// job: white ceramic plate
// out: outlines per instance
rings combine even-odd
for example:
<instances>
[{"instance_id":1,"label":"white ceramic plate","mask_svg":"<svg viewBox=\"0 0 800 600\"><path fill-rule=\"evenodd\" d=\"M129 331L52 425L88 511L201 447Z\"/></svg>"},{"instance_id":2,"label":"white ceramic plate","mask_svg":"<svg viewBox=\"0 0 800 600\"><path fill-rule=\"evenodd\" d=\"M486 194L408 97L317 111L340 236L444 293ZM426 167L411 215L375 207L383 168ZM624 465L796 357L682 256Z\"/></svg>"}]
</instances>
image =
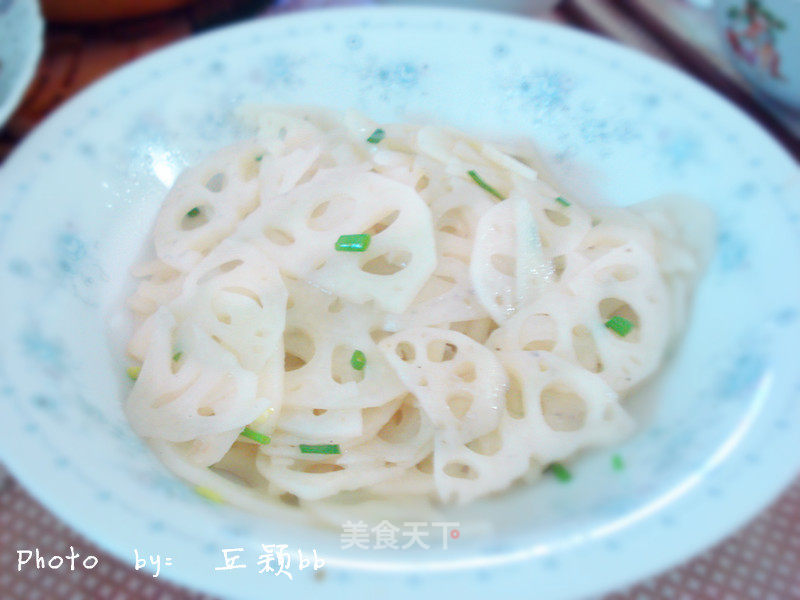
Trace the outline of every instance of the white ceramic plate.
<instances>
[{"instance_id":1,"label":"white ceramic plate","mask_svg":"<svg viewBox=\"0 0 800 600\"><path fill-rule=\"evenodd\" d=\"M76 97L39 127L6 163L0 176L0 313L5 317L0 338L0 450L5 461L35 496L79 531L129 563L135 550L174 557L162 577L233 598L293 593L303 597L359 597L380 590L381 597L482 597L529 592L538 598L567 597L600 592L669 567L721 539L767 505L800 467L800 374L796 366L800 328L800 210L797 166L759 127L721 98L679 73L606 41L552 25L476 12L411 9L357 10L310 13L249 23L192 39L130 65ZM609 468L610 450L579 460L569 486L551 479L446 515L468 531L489 524L495 533L464 535L444 550L341 550L339 535L256 518L204 501L164 471L127 427L119 406L127 388L123 359L108 342L108 317L119 305L133 264L167 187L179 169L212 149L241 135L231 110L244 100L323 103L336 107L358 107L379 120L426 118L476 131L534 136L570 194L623 205L669 191L688 192L713 206L720 223L717 254L701 287L685 340L648 395L658 399L650 425L620 450L628 465L621 474ZM260 543L316 550L329 561L324 580L296 570L293 581L257 573ZM245 569L218 573L222 548L244 547Z\"/></svg>"},{"instance_id":2,"label":"white ceramic plate","mask_svg":"<svg viewBox=\"0 0 800 600\"><path fill-rule=\"evenodd\" d=\"M44 24L36 0L0 0L0 128L19 102L35 73L37 63L42 52Z\"/></svg>"}]
</instances>

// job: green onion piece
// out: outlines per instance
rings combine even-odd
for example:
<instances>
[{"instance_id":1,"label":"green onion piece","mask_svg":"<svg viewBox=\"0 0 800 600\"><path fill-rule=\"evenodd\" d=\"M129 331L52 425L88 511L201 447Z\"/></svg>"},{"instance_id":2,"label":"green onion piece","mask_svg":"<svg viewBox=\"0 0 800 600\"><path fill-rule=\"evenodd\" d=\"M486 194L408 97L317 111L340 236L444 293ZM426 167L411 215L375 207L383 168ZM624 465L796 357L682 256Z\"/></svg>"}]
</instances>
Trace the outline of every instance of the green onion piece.
<instances>
[{"instance_id":1,"label":"green onion piece","mask_svg":"<svg viewBox=\"0 0 800 600\"><path fill-rule=\"evenodd\" d=\"M172 359L174 362L178 362L181 358L183 353L181 351L177 351L174 355L173 353Z\"/></svg>"},{"instance_id":2,"label":"green onion piece","mask_svg":"<svg viewBox=\"0 0 800 600\"><path fill-rule=\"evenodd\" d=\"M338 444L328 444L314 445L300 444L300 449L301 453L314 454L342 454Z\"/></svg>"},{"instance_id":3,"label":"green onion piece","mask_svg":"<svg viewBox=\"0 0 800 600\"><path fill-rule=\"evenodd\" d=\"M564 466L559 463L554 463L550 465L549 469L553 474L556 478L562 482L567 482L571 480L572 476L570 472Z\"/></svg>"},{"instance_id":4,"label":"green onion piece","mask_svg":"<svg viewBox=\"0 0 800 600\"><path fill-rule=\"evenodd\" d=\"M350 363L353 369L358 370L362 370L366 364L366 358L364 354L361 350L355 350L351 356Z\"/></svg>"},{"instance_id":5,"label":"green onion piece","mask_svg":"<svg viewBox=\"0 0 800 600\"><path fill-rule=\"evenodd\" d=\"M261 433L251 429L249 427L245 427L240 434L241 435L248 438L253 440L260 444L264 445L269 444L271 440L270 436Z\"/></svg>"},{"instance_id":6,"label":"green onion piece","mask_svg":"<svg viewBox=\"0 0 800 600\"><path fill-rule=\"evenodd\" d=\"M257 156L256 155L255 160L257 162L261 162L264 156L265 155L261 154Z\"/></svg>"},{"instance_id":7,"label":"green onion piece","mask_svg":"<svg viewBox=\"0 0 800 600\"><path fill-rule=\"evenodd\" d=\"M195 486L194 491L199 495L213 502L218 503L224 503L225 501L223 497L217 492L209 488L202 486Z\"/></svg>"},{"instance_id":8,"label":"green onion piece","mask_svg":"<svg viewBox=\"0 0 800 600\"><path fill-rule=\"evenodd\" d=\"M275 407L271 407L266 410L253 421L250 425L258 425L262 424L268 420L275 411Z\"/></svg>"},{"instance_id":9,"label":"green onion piece","mask_svg":"<svg viewBox=\"0 0 800 600\"><path fill-rule=\"evenodd\" d=\"M127 368L126 372L128 376L131 380L136 380L138 377L141 371L141 366L131 366Z\"/></svg>"},{"instance_id":10,"label":"green onion piece","mask_svg":"<svg viewBox=\"0 0 800 600\"><path fill-rule=\"evenodd\" d=\"M186 217L187 216L191 218L198 216L200 214L200 210L199 207L195 207L186 213Z\"/></svg>"},{"instance_id":11,"label":"green onion piece","mask_svg":"<svg viewBox=\"0 0 800 600\"><path fill-rule=\"evenodd\" d=\"M624 469L625 465L624 461L621 455L618 454L614 454L611 459L612 467L615 471L621 471Z\"/></svg>"},{"instance_id":12,"label":"green onion piece","mask_svg":"<svg viewBox=\"0 0 800 600\"><path fill-rule=\"evenodd\" d=\"M475 170L468 171L468 175L472 178L475 183L488 192L496 197L501 200L505 200L505 197L501 194L494 188L485 182L478 174Z\"/></svg>"},{"instance_id":13,"label":"green onion piece","mask_svg":"<svg viewBox=\"0 0 800 600\"><path fill-rule=\"evenodd\" d=\"M377 144L385 138L385 132L382 128L378 128L368 137L366 141L373 144Z\"/></svg>"},{"instance_id":14,"label":"green onion piece","mask_svg":"<svg viewBox=\"0 0 800 600\"><path fill-rule=\"evenodd\" d=\"M615 315L610 318L605 324L606 327L614 331L622 337L626 336L632 329L634 325L631 321L623 317Z\"/></svg>"},{"instance_id":15,"label":"green onion piece","mask_svg":"<svg viewBox=\"0 0 800 600\"><path fill-rule=\"evenodd\" d=\"M349 235L341 235L335 243L335 249L338 251L342 251L361 252L366 251L369 246L371 239L370 234L351 234Z\"/></svg>"},{"instance_id":16,"label":"green onion piece","mask_svg":"<svg viewBox=\"0 0 800 600\"><path fill-rule=\"evenodd\" d=\"M570 207L570 202L561 196L555 197L555 201L561 204L566 207Z\"/></svg>"}]
</instances>

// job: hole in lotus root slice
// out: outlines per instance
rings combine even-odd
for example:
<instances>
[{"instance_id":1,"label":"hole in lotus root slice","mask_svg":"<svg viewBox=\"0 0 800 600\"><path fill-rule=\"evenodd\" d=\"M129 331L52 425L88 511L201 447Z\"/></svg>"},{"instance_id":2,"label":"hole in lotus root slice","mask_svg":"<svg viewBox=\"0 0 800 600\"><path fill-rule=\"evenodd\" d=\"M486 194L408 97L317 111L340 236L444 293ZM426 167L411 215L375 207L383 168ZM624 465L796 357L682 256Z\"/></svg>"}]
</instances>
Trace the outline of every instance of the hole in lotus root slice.
<instances>
[{"instance_id":1,"label":"hole in lotus root slice","mask_svg":"<svg viewBox=\"0 0 800 600\"><path fill-rule=\"evenodd\" d=\"M452 414L459 420L464 418L472 405L473 401L472 395L464 392L457 392L447 397L447 404Z\"/></svg>"},{"instance_id":2,"label":"hole in lotus root slice","mask_svg":"<svg viewBox=\"0 0 800 600\"><path fill-rule=\"evenodd\" d=\"M302 367L310 361L314 357L315 349L313 338L307 333L301 329L297 328L289 328L284 333L284 351L285 355L284 366L284 370L288 372L296 370Z\"/></svg>"},{"instance_id":3,"label":"hole in lotus root slice","mask_svg":"<svg viewBox=\"0 0 800 600\"><path fill-rule=\"evenodd\" d=\"M221 192L224 188L227 182L226 176L224 172L218 172L209 178L205 184L206 189L212 192L217 193Z\"/></svg>"},{"instance_id":4,"label":"hole in lotus root slice","mask_svg":"<svg viewBox=\"0 0 800 600\"><path fill-rule=\"evenodd\" d=\"M190 208L180 221L180 229L184 231L191 231L199 228L209 223L213 216L214 210L210 205L200 205Z\"/></svg>"},{"instance_id":5,"label":"hole in lotus root slice","mask_svg":"<svg viewBox=\"0 0 800 600\"><path fill-rule=\"evenodd\" d=\"M619 337L624 341L635 343L639 341L640 337L640 322L638 313L626 302L617 298L605 298L599 302L598 307L602 321L606 322L613 317L622 317L633 324L632 329L625 335Z\"/></svg>"},{"instance_id":6,"label":"hole in lotus root slice","mask_svg":"<svg viewBox=\"0 0 800 600\"><path fill-rule=\"evenodd\" d=\"M573 390L559 381L544 388L540 394L540 400L542 413L547 424L555 431L579 431L586 423L586 406L582 397Z\"/></svg>"},{"instance_id":7,"label":"hole in lotus root slice","mask_svg":"<svg viewBox=\"0 0 800 600\"><path fill-rule=\"evenodd\" d=\"M446 475L459 479L477 480L478 476L477 471L471 466L461 462L451 461L445 465L443 470Z\"/></svg>"},{"instance_id":8,"label":"hole in lotus root slice","mask_svg":"<svg viewBox=\"0 0 800 600\"><path fill-rule=\"evenodd\" d=\"M572 343L576 358L581 365L592 373L598 373L603 370L603 366L601 357L598 351L594 337L591 332L586 326L581 324L573 327L572 332Z\"/></svg>"},{"instance_id":9,"label":"hole in lotus root slice","mask_svg":"<svg viewBox=\"0 0 800 600\"><path fill-rule=\"evenodd\" d=\"M412 259L412 254L407 251L404 250L381 254L367 261L360 267L362 271L372 274L384 276L389 276L394 275L408 267Z\"/></svg>"},{"instance_id":10,"label":"hole in lotus root slice","mask_svg":"<svg viewBox=\"0 0 800 600\"><path fill-rule=\"evenodd\" d=\"M396 345L395 352L399 358L406 362L413 362L415 358L416 354L415 348L410 342L403 341Z\"/></svg>"}]
</instances>

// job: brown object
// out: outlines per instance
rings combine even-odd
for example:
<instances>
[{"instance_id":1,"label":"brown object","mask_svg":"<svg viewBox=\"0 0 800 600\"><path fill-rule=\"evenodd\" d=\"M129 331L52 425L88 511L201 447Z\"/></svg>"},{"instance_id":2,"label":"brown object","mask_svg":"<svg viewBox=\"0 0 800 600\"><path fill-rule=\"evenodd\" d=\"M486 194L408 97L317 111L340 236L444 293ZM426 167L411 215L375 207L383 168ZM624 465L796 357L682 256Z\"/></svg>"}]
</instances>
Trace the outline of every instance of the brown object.
<instances>
[{"instance_id":1,"label":"brown object","mask_svg":"<svg viewBox=\"0 0 800 600\"><path fill-rule=\"evenodd\" d=\"M66 22L70 23L108 21L144 16L187 6L198 0L46 0L42 0L42 7L47 20L55 22Z\"/></svg>"}]
</instances>

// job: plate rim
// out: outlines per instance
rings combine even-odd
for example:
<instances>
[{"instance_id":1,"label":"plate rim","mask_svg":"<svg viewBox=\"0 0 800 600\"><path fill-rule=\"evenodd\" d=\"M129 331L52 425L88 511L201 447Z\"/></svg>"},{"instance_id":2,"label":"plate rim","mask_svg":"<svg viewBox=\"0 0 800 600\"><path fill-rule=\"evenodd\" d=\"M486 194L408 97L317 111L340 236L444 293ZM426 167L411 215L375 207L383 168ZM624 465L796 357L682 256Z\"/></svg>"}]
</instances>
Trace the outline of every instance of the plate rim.
<instances>
[{"instance_id":1,"label":"plate rim","mask_svg":"<svg viewBox=\"0 0 800 600\"><path fill-rule=\"evenodd\" d=\"M31 51L27 53L26 59L18 76L11 87L5 102L0 103L0 129L4 126L9 118L18 107L34 77L44 48L44 21L38 0L31 0L33 24L35 31L31 41Z\"/></svg>"}]
</instances>

